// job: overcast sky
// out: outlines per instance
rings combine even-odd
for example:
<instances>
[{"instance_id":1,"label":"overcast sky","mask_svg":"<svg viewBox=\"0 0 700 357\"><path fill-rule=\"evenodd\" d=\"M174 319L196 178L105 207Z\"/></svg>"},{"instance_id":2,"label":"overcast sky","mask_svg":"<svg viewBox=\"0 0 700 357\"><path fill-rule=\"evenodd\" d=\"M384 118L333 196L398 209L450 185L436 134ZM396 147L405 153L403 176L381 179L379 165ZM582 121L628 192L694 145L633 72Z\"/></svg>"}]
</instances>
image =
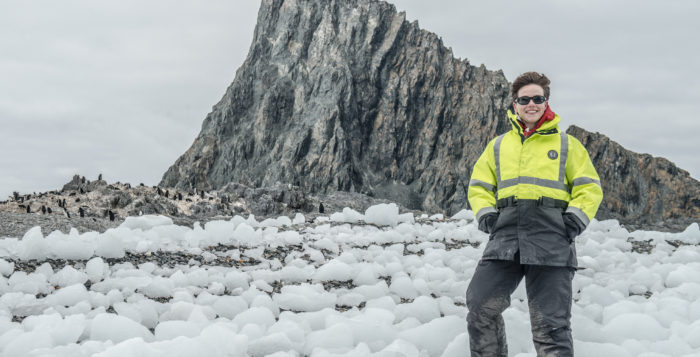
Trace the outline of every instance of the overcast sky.
<instances>
[{"instance_id":1,"label":"overcast sky","mask_svg":"<svg viewBox=\"0 0 700 357\"><path fill-rule=\"evenodd\" d=\"M252 39L259 2L212 0L204 2L161 0L142 1L30 0L3 3L0 7L0 201L15 191L25 193L60 189L76 172L94 180L100 172L108 182L156 185L169 166L191 145L211 107L218 102L245 58ZM675 0L671 2L614 0L446 1L398 0L393 3L412 21L418 20L421 28L437 33L456 56L492 70L502 69L510 82L524 71L536 70L547 74L552 81L551 107L562 116L562 130L572 124L603 133L630 150L667 158L700 179L700 121L696 114L700 100L700 25L696 18L700 11L700 0Z\"/></svg>"}]
</instances>

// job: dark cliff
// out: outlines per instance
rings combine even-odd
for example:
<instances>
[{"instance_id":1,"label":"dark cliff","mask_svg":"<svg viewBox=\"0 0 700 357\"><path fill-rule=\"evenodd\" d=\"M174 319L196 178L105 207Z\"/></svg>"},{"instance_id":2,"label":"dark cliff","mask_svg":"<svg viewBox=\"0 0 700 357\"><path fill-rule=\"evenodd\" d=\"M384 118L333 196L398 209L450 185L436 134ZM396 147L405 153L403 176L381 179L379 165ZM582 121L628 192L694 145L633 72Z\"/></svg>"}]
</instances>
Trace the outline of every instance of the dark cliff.
<instances>
[{"instance_id":1,"label":"dark cliff","mask_svg":"<svg viewBox=\"0 0 700 357\"><path fill-rule=\"evenodd\" d=\"M256 187L273 185L277 182L293 184L313 193L349 191L392 200L409 208L454 213L466 206L466 192L471 168L488 140L510 128L504 117L509 99L509 84L501 71L490 71L454 57L437 35L420 29L416 22L411 23L389 3L373 0L328 1L324 0L262 0L250 53L222 99L205 119L200 133L192 145L163 176L160 186L203 190L218 189L233 181ZM658 204L644 197L638 201L640 205L657 205L652 208L624 208L630 198L626 187L608 182L605 193L620 200L606 201L598 218L643 218L651 222L684 214L679 202ZM639 168L640 175L652 175L656 167ZM695 196L690 196L688 206L697 201L697 181L693 181ZM616 171L600 170L604 183ZM679 187L656 190L660 196ZM581 131L580 136L592 135Z\"/></svg>"},{"instance_id":2,"label":"dark cliff","mask_svg":"<svg viewBox=\"0 0 700 357\"><path fill-rule=\"evenodd\" d=\"M620 145L602 134L589 132L576 126L570 126L567 132L581 141L587 149L600 177L605 196L597 215L598 219L613 218L635 228L653 228L658 229L664 226L675 230L682 229L692 222L700 222L700 182L690 177L688 172L679 168L665 158L653 157L648 154L638 154L625 149Z\"/></svg>"},{"instance_id":3,"label":"dark cliff","mask_svg":"<svg viewBox=\"0 0 700 357\"><path fill-rule=\"evenodd\" d=\"M207 189L218 188L232 181L254 186L268 186L278 181L292 183L312 192L351 191L394 200L408 207L455 212L464 207L470 167L489 139L507 127L502 120L509 86L502 72L492 72L455 58L436 35L420 29L416 23L409 23L392 5L378 1L297 1L263 0L249 55L222 99L205 119L201 132L191 147L164 175L161 186Z\"/></svg>"}]
</instances>

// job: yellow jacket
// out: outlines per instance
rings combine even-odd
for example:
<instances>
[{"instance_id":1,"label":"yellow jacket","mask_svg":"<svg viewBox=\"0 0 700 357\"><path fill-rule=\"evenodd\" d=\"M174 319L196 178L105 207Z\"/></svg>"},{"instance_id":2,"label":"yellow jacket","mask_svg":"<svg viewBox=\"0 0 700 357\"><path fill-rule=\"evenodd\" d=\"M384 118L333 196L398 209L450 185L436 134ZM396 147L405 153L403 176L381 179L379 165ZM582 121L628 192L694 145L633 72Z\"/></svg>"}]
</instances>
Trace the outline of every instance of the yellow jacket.
<instances>
[{"instance_id":1,"label":"yellow jacket","mask_svg":"<svg viewBox=\"0 0 700 357\"><path fill-rule=\"evenodd\" d=\"M521 260L550 265L575 265L575 251L571 248L574 257L568 256L562 264L560 257L552 264L542 261L542 251L535 257L523 257L532 247L527 243L538 245L530 236L539 235L544 243L566 235L561 215L565 212L572 212L586 227L595 215L603 197L600 180L584 146L575 138L561 131L558 126L561 119L558 114L550 121L546 122L526 139L515 115L509 109L508 116L513 129L491 140L474 166L468 190L468 200L478 219L490 212L500 212L499 217L491 234L491 240L498 238L516 240L514 244L499 244L498 249L511 251L490 252L488 245L483 258L510 259L517 250L521 251ZM529 204L543 207L535 209L531 207L513 210L514 202L520 202L522 206ZM555 202L557 207L536 204L544 201ZM550 209L559 207L559 217ZM545 249L554 248L551 244L543 244ZM505 210L509 210L508 215L503 214ZM546 217L533 217L539 215Z\"/></svg>"}]
</instances>

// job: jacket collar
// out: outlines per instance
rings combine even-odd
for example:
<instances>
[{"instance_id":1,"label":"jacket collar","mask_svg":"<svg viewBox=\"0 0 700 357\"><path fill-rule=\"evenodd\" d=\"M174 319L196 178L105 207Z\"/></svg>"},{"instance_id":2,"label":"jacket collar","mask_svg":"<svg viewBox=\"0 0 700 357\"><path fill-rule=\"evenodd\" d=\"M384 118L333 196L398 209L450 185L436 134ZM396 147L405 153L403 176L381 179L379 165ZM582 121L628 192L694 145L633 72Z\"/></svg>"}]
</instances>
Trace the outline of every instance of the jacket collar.
<instances>
[{"instance_id":1,"label":"jacket collar","mask_svg":"<svg viewBox=\"0 0 700 357\"><path fill-rule=\"evenodd\" d=\"M554 114L553 119L544 122L533 134L537 133L542 134L546 134L555 132L559 132L558 124L562 120L558 114ZM523 129L517 117L512 108L509 108L507 114L512 127L512 130L518 134L519 136L524 137Z\"/></svg>"}]
</instances>

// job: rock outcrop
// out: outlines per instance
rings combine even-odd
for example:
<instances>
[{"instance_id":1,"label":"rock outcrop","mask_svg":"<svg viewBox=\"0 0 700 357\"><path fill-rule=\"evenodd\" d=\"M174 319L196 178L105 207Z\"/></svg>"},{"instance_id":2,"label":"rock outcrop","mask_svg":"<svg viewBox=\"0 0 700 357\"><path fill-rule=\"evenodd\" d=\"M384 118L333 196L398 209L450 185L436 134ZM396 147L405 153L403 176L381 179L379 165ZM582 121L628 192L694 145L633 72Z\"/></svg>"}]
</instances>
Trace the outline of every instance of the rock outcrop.
<instances>
[{"instance_id":1,"label":"rock outcrop","mask_svg":"<svg viewBox=\"0 0 700 357\"><path fill-rule=\"evenodd\" d=\"M620 145L604 135L590 132L576 126L570 126L567 132L581 141L587 149L592 160L599 174L605 195L597 216L601 218L614 218L625 224L630 228L652 228L660 231L664 227L680 231L693 222L700 222L700 182L692 178L687 171L681 169L665 158L652 157L648 154L638 154L625 149Z\"/></svg>"},{"instance_id":2,"label":"rock outcrop","mask_svg":"<svg viewBox=\"0 0 700 357\"><path fill-rule=\"evenodd\" d=\"M103 180L89 181L77 175L62 190L22 195L18 195L0 203L0 237L20 237L33 226L40 226L45 233L59 230L66 233L75 227L79 232L96 231L101 232L118 226L126 217L151 214L170 216L176 224L191 226L196 222L204 223L216 219L228 219L235 215L247 216L252 214L263 219L284 215L292 217L301 212L309 221L324 213L320 205L325 206L326 214L342 211L346 206L362 213L370 206L389 201L370 197L358 193L336 192L325 195L311 195L292 185L278 183L269 187L255 188L232 182L219 190L202 191L170 189L140 185L136 186L120 182L109 184ZM404 207L400 207L402 212L409 211Z\"/></svg>"},{"instance_id":3,"label":"rock outcrop","mask_svg":"<svg viewBox=\"0 0 700 357\"><path fill-rule=\"evenodd\" d=\"M493 72L455 58L436 35L420 29L416 22L410 23L391 5L381 1L359 0L351 1L263 0L249 55L222 99L204 121L201 132L187 152L166 172L160 185L188 189L218 189L233 181L255 187L268 186L278 182L291 183L313 193L349 191L385 198L415 209L458 211L465 206L470 166L489 138L506 129L507 122L495 119L505 117L508 84L502 72Z\"/></svg>"},{"instance_id":4,"label":"rock outcrop","mask_svg":"<svg viewBox=\"0 0 700 357\"><path fill-rule=\"evenodd\" d=\"M192 145L165 173L160 185L185 190L198 189L203 190L220 189L234 181L251 187L266 187L278 182L288 183L314 194L347 191L390 200L412 209L453 214L467 206L466 195L471 169L488 140L511 128L505 119L509 96L509 84L502 72L473 66L466 60L457 59L435 34L422 30L388 3L375 0L262 0L252 44L247 58L221 100L205 118L201 131ZM670 163L649 157L631 164L635 155L620 147L598 154L598 136L579 129L572 129L590 146L608 196L597 218L616 218L625 223L643 222L647 224L683 217L700 221L697 208L699 184ZM625 170L610 167L618 158L629 161ZM622 184L633 180L636 186Z\"/></svg>"}]
</instances>

